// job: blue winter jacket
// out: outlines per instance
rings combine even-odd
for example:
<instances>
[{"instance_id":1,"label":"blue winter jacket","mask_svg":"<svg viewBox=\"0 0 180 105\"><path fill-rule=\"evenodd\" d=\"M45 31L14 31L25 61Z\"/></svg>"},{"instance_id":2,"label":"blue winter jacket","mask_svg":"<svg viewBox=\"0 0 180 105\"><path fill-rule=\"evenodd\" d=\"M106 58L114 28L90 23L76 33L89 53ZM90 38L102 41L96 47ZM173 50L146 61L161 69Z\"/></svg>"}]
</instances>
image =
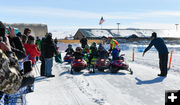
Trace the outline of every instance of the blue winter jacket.
<instances>
[{"instance_id":1,"label":"blue winter jacket","mask_svg":"<svg viewBox=\"0 0 180 105\"><path fill-rule=\"evenodd\" d=\"M144 51L145 52L147 52L154 44L154 46L157 50L159 54L163 54L168 53L168 51L167 47L164 42L162 38L156 38L152 40L149 45Z\"/></svg>"}]
</instances>

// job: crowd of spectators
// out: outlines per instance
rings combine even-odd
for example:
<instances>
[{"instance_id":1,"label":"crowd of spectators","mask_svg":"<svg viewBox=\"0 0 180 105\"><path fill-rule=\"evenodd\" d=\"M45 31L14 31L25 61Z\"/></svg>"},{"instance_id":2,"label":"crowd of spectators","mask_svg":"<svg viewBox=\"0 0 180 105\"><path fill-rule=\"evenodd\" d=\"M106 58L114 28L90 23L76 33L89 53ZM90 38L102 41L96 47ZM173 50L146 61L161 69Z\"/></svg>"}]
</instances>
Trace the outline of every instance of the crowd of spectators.
<instances>
[{"instance_id":1,"label":"crowd of spectators","mask_svg":"<svg viewBox=\"0 0 180 105\"><path fill-rule=\"evenodd\" d=\"M42 40L38 37L37 36L35 40L35 36L31 35L31 31L33 31L29 28L25 28L23 34L19 33L21 32L15 33L14 27L6 26L0 21L0 99L3 94L12 94L16 93L19 89L26 86L28 92L33 92L32 86L33 86L35 79L34 74L36 69L34 69L36 65L36 63L39 59L41 61L40 72L40 76L51 77L52 77L56 76L52 74L53 59L52 58L59 53L55 43L54 42L52 38L52 34L51 33L47 33L42 39Z\"/></svg>"}]
</instances>

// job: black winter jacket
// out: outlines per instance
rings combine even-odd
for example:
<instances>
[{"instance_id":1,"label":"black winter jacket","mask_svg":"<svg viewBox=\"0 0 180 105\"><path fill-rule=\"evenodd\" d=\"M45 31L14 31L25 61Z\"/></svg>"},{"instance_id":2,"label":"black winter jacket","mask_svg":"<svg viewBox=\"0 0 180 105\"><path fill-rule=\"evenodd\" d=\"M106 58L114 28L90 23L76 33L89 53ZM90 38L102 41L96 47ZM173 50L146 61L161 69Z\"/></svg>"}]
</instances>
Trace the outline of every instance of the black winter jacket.
<instances>
[{"instance_id":1,"label":"black winter jacket","mask_svg":"<svg viewBox=\"0 0 180 105\"><path fill-rule=\"evenodd\" d=\"M54 56L56 53L56 47L52 40L50 38L46 38L44 43L43 50L44 48L44 52L43 55L44 53L44 58L50 58L54 57Z\"/></svg>"},{"instance_id":2,"label":"black winter jacket","mask_svg":"<svg viewBox=\"0 0 180 105\"><path fill-rule=\"evenodd\" d=\"M85 45L87 45L87 38L82 38L80 41L80 43L83 45L80 47L85 48Z\"/></svg>"},{"instance_id":3,"label":"black winter jacket","mask_svg":"<svg viewBox=\"0 0 180 105\"><path fill-rule=\"evenodd\" d=\"M98 50L98 58L101 59L107 59L109 56L108 52L104 49L105 50Z\"/></svg>"},{"instance_id":4,"label":"black winter jacket","mask_svg":"<svg viewBox=\"0 0 180 105\"><path fill-rule=\"evenodd\" d=\"M64 51L68 53L65 53L71 55L74 53L74 50L71 48L68 48Z\"/></svg>"},{"instance_id":5,"label":"black winter jacket","mask_svg":"<svg viewBox=\"0 0 180 105\"><path fill-rule=\"evenodd\" d=\"M84 55L84 54L78 52L74 52L73 57L74 55L75 59L83 59Z\"/></svg>"},{"instance_id":6,"label":"black winter jacket","mask_svg":"<svg viewBox=\"0 0 180 105\"><path fill-rule=\"evenodd\" d=\"M18 59L22 59L26 57L26 55L24 47L22 43L22 42L19 37L15 37L11 38L9 37L8 36L11 47L12 51L15 52L16 55Z\"/></svg>"}]
</instances>

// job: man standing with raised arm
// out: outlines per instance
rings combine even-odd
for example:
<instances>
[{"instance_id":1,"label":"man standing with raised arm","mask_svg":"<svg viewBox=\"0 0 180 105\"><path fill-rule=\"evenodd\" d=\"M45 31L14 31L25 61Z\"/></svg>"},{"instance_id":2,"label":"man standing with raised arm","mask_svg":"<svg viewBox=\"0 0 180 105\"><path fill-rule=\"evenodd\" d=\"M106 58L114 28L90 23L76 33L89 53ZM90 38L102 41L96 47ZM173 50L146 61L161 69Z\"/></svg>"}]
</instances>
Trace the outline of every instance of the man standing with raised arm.
<instances>
[{"instance_id":1,"label":"man standing with raised arm","mask_svg":"<svg viewBox=\"0 0 180 105\"><path fill-rule=\"evenodd\" d=\"M159 54L159 66L161 73L157 75L160 76L165 76L163 77L167 76L167 72L168 68L167 70L168 57L168 53L169 53L166 45L165 44L163 39L161 38L157 38L157 34L154 32L153 32L151 37L152 39L152 40L147 48L144 50L143 55L144 56L147 51L154 45L154 46L157 50Z\"/></svg>"}]
</instances>

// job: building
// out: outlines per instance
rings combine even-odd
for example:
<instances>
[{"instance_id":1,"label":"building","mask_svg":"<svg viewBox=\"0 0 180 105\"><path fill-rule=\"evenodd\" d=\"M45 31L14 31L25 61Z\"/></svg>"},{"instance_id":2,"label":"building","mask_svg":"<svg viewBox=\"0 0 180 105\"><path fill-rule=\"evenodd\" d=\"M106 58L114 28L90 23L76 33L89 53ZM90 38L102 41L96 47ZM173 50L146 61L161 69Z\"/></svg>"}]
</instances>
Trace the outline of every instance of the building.
<instances>
[{"instance_id":1,"label":"building","mask_svg":"<svg viewBox=\"0 0 180 105\"><path fill-rule=\"evenodd\" d=\"M116 29L78 29L78 30L74 36L74 39L79 40L84 37L86 37L88 39L99 39L103 37L106 37L111 36L115 38L149 38L153 32L156 32L158 35L158 37L171 38L180 38L179 32L176 32L176 30L162 29L139 29L129 28L127 29L118 29L120 30Z\"/></svg>"}]
</instances>

